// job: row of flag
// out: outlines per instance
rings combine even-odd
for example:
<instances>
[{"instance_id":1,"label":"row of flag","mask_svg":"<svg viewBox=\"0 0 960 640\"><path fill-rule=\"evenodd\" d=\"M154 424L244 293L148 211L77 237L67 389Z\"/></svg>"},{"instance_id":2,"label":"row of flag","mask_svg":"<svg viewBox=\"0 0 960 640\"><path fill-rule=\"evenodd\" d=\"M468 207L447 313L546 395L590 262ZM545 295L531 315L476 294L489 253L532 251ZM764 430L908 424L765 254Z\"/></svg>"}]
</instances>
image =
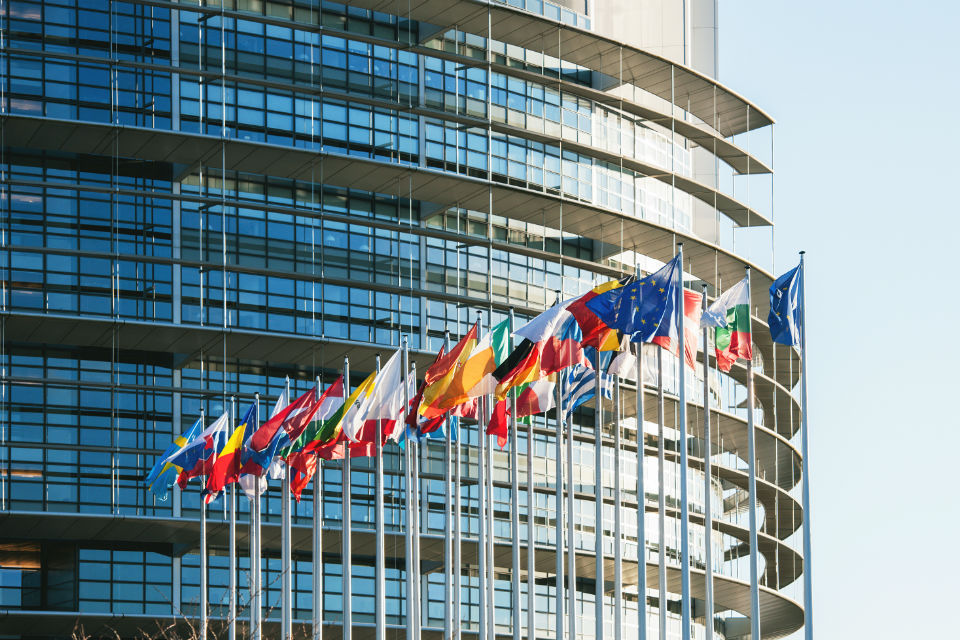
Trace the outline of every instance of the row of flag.
<instances>
[{"instance_id":1,"label":"row of flag","mask_svg":"<svg viewBox=\"0 0 960 640\"><path fill-rule=\"evenodd\" d=\"M510 320L502 321L480 338L479 320L450 351L442 348L417 386L415 372L404 371L403 350L398 350L379 371L373 372L347 397L343 375L320 394L319 385L290 402L287 390L279 397L267 421L259 425L258 405L253 403L234 427L227 411L204 429L202 416L165 450L146 479L147 486L163 501L176 480L182 489L191 478L204 478L204 501L213 501L230 483L238 483L251 499L267 485L257 478L287 479L297 500L316 472L318 460L376 455L377 441L403 444L407 438L455 438L459 418L480 418L480 398L491 397L486 433L497 437L500 447L506 445L511 412L520 420L554 409L559 399L562 418L597 395L597 366L602 373L599 393L610 399L613 375L626 376L637 364L629 344L649 342L678 354L679 302L682 293L685 362L695 367L699 329L713 327L717 367L728 372L738 358L752 359L749 276L723 293L703 312L701 294L682 288L682 271L679 254L655 273L609 281L575 298L559 302L511 333ZM769 326L774 343L800 346L802 271L799 265L776 280L770 288ZM517 399L510 407L506 397L515 390ZM561 395L555 392L562 375Z\"/></svg>"}]
</instances>

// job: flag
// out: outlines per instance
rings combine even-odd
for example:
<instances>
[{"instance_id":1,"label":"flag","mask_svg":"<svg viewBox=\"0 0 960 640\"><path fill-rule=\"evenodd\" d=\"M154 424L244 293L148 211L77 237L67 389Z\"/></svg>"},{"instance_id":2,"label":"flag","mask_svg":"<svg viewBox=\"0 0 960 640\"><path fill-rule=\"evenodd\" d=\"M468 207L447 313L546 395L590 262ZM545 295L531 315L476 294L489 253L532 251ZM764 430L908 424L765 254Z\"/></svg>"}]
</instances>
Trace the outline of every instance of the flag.
<instances>
[{"instance_id":1,"label":"flag","mask_svg":"<svg viewBox=\"0 0 960 640\"><path fill-rule=\"evenodd\" d=\"M416 390L408 387L405 392L404 385L412 382L411 376L403 374L403 349L398 349L374 377L369 394L350 422L345 421L343 429L349 439L355 442L367 442L376 443L377 430L380 430L381 443L385 443L387 438L393 435L398 422L404 416L404 396L413 397Z\"/></svg>"},{"instance_id":2,"label":"flag","mask_svg":"<svg viewBox=\"0 0 960 640\"><path fill-rule=\"evenodd\" d=\"M581 329L574 316L568 312L564 311L564 316L553 328L555 333L545 336L542 340L540 348L540 377L546 376L579 363L586 364L582 343L583 338Z\"/></svg>"},{"instance_id":3,"label":"flag","mask_svg":"<svg viewBox=\"0 0 960 640\"><path fill-rule=\"evenodd\" d=\"M770 288L770 312L768 316L768 322L773 342L796 347L801 345L801 322L803 303L803 269L801 264L779 277Z\"/></svg>"},{"instance_id":4,"label":"flag","mask_svg":"<svg viewBox=\"0 0 960 640\"><path fill-rule=\"evenodd\" d=\"M618 376L625 379L636 379L636 369L637 361L636 354L633 349L632 343L628 341L624 341L621 349L613 359L607 369L607 374L611 376Z\"/></svg>"},{"instance_id":5,"label":"flag","mask_svg":"<svg viewBox=\"0 0 960 640\"><path fill-rule=\"evenodd\" d=\"M249 439L249 448L255 451L264 451L270 446L278 431L282 427L291 441L296 440L306 427L313 414L318 408L316 400L317 389L314 387L291 403L257 429Z\"/></svg>"},{"instance_id":6,"label":"flag","mask_svg":"<svg viewBox=\"0 0 960 640\"><path fill-rule=\"evenodd\" d=\"M509 428L508 418L510 414L507 408L507 403L506 398L495 402L486 431L487 435L496 435L498 446L502 449L506 444L508 440Z\"/></svg>"},{"instance_id":7,"label":"flag","mask_svg":"<svg viewBox=\"0 0 960 640\"><path fill-rule=\"evenodd\" d=\"M202 423L199 417L190 428L174 440L158 458L155 464L145 479L145 483L150 491L154 493L160 501L165 501L169 491L182 469L166 460L182 448L187 443L196 438L202 428Z\"/></svg>"},{"instance_id":8,"label":"flag","mask_svg":"<svg viewBox=\"0 0 960 640\"><path fill-rule=\"evenodd\" d=\"M569 370L561 398L561 419L565 420L576 408L594 398L596 394L596 370L582 365L576 365ZM611 376L603 376L601 390L603 398L611 399L613 386Z\"/></svg>"},{"instance_id":9,"label":"flag","mask_svg":"<svg viewBox=\"0 0 960 640\"><path fill-rule=\"evenodd\" d=\"M349 441L356 442L359 431L363 424L363 418L366 412L368 398L372 394L377 373L373 371L353 392L344 404L344 409L338 426Z\"/></svg>"},{"instance_id":10,"label":"flag","mask_svg":"<svg viewBox=\"0 0 960 640\"><path fill-rule=\"evenodd\" d=\"M474 347L463 367L463 386L467 391L467 396L474 398L494 392L498 381L492 376L496 368L509 355L509 320L504 320L492 328Z\"/></svg>"},{"instance_id":11,"label":"flag","mask_svg":"<svg viewBox=\"0 0 960 640\"><path fill-rule=\"evenodd\" d=\"M701 323L702 303L702 295L684 288L683 292L684 300L684 341L685 361L690 368L696 370L696 355L699 349L698 332ZM651 342L678 356L678 346L674 338L666 336L655 336Z\"/></svg>"},{"instance_id":12,"label":"flag","mask_svg":"<svg viewBox=\"0 0 960 640\"><path fill-rule=\"evenodd\" d=\"M176 481L183 490L191 478L209 475L216 456L223 447L227 440L229 425L229 415L225 412L212 425L166 460L182 469Z\"/></svg>"},{"instance_id":13,"label":"flag","mask_svg":"<svg viewBox=\"0 0 960 640\"><path fill-rule=\"evenodd\" d=\"M739 357L748 360L752 359L752 342L749 303L750 299L749 281L745 278L722 294L708 308L701 320L701 327L715 327L714 341L718 369L728 372Z\"/></svg>"},{"instance_id":14,"label":"flag","mask_svg":"<svg viewBox=\"0 0 960 640\"><path fill-rule=\"evenodd\" d=\"M556 406L554 393L555 385L555 375L532 382L518 394L516 405L517 418L547 412Z\"/></svg>"},{"instance_id":15,"label":"flag","mask_svg":"<svg viewBox=\"0 0 960 640\"><path fill-rule=\"evenodd\" d=\"M438 423L443 421L445 413L424 420L420 420L419 409L422 403L423 395L427 385L424 380L417 389L416 393L412 396L404 422L404 428L399 430L395 434L395 441L399 441L407 437L408 433L412 434L418 437L422 434L429 433L437 429ZM445 347L442 346L435 359L435 363L444 357Z\"/></svg>"},{"instance_id":16,"label":"flag","mask_svg":"<svg viewBox=\"0 0 960 640\"><path fill-rule=\"evenodd\" d=\"M438 357L436 361L428 368L424 375L427 385L431 385L435 382L449 373L455 366L465 348L469 354L470 349L466 349L468 343L472 340L476 340L478 325L475 323L474 325L455 347L443 357Z\"/></svg>"},{"instance_id":17,"label":"flag","mask_svg":"<svg viewBox=\"0 0 960 640\"><path fill-rule=\"evenodd\" d=\"M336 416L343 406L345 397L344 380L342 374L325 390L320 399L319 404L313 419L297 440L290 444L288 453L303 448L312 442L324 442L334 439L337 425L330 419Z\"/></svg>"},{"instance_id":18,"label":"flag","mask_svg":"<svg viewBox=\"0 0 960 640\"><path fill-rule=\"evenodd\" d=\"M617 331L609 326L587 307L588 302L599 295L622 286L632 280L631 278L624 278L620 280L612 280L596 287L577 298L568 305L567 310L575 317L583 335L582 345L597 348L601 351L617 350L620 345L619 335Z\"/></svg>"},{"instance_id":19,"label":"flag","mask_svg":"<svg viewBox=\"0 0 960 640\"><path fill-rule=\"evenodd\" d=\"M459 405L450 410L447 415L457 417L462 417L474 420L478 420L478 409L477 398L473 398L465 403Z\"/></svg>"},{"instance_id":20,"label":"flag","mask_svg":"<svg viewBox=\"0 0 960 640\"><path fill-rule=\"evenodd\" d=\"M246 440L241 451L241 472L238 482L250 501L267 490L266 483L261 484L257 493L256 479L265 476L273 461L279 446L279 433L275 435L267 449L263 452L257 452L250 448L250 440L259 427L259 413L255 410L254 419L254 424L246 426ZM269 418L274 417L287 406L289 398L286 387L278 397Z\"/></svg>"},{"instance_id":21,"label":"flag","mask_svg":"<svg viewBox=\"0 0 960 640\"><path fill-rule=\"evenodd\" d=\"M372 391L369 395L366 411L363 416L364 420L383 419L397 419L404 407L404 390L403 385L407 377L403 370L403 349L398 349L388 360L375 377Z\"/></svg>"},{"instance_id":22,"label":"flag","mask_svg":"<svg viewBox=\"0 0 960 640\"><path fill-rule=\"evenodd\" d=\"M643 278L634 278L624 286L606 291L587 302L586 306L610 327L631 336L634 342L649 342L656 336L676 336L676 289L680 286L682 273L679 254L659 270Z\"/></svg>"},{"instance_id":23,"label":"flag","mask_svg":"<svg viewBox=\"0 0 960 640\"><path fill-rule=\"evenodd\" d=\"M256 424L256 405L252 404L245 413L239 424L213 462L212 470L207 479L205 501L208 504L217 498L220 492L229 484L238 480L241 472L241 455L246 429Z\"/></svg>"},{"instance_id":24,"label":"flag","mask_svg":"<svg viewBox=\"0 0 960 640\"><path fill-rule=\"evenodd\" d=\"M515 336L526 339L534 343L542 342L547 338L556 334L559 326L565 322L570 316L567 307L576 300L570 299L558 303L536 316L525 324L513 332Z\"/></svg>"},{"instance_id":25,"label":"flag","mask_svg":"<svg viewBox=\"0 0 960 640\"><path fill-rule=\"evenodd\" d=\"M463 370L477 342L478 322L471 329L448 354L436 361L427 371L425 378L427 384L419 410L420 414L427 417L435 417L458 405L468 401L470 397L463 376ZM439 368L440 363L445 367Z\"/></svg>"},{"instance_id":26,"label":"flag","mask_svg":"<svg viewBox=\"0 0 960 640\"><path fill-rule=\"evenodd\" d=\"M540 345L524 338L497 368L492 375L498 382L495 391L496 397L500 399L504 398L509 389L540 379Z\"/></svg>"}]
</instances>

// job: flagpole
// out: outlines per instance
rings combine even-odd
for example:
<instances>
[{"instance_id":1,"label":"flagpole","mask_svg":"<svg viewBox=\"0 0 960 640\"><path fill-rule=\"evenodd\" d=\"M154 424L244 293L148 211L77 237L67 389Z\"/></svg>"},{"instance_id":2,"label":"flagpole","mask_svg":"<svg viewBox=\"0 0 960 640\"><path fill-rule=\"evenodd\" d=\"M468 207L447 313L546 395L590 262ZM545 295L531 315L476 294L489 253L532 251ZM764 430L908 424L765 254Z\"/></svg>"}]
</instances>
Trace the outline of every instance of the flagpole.
<instances>
[{"instance_id":1,"label":"flagpole","mask_svg":"<svg viewBox=\"0 0 960 640\"><path fill-rule=\"evenodd\" d=\"M487 568L488 612L489 620L488 627L491 640L495 639L496 635L495 582L495 555L494 551L495 535L495 502L493 488L493 444L489 435L484 428L483 436L486 442L485 456L487 492L487 547L488 561ZM484 407L484 418L488 426L491 418L492 409L494 402L492 398Z\"/></svg>"},{"instance_id":2,"label":"flagpole","mask_svg":"<svg viewBox=\"0 0 960 640\"><path fill-rule=\"evenodd\" d=\"M487 576L486 563L486 502L485 459L486 441L484 420L487 401L489 396L484 395L478 398L477 419L478 454L477 469L478 507L478 556L479 592L479 630L478 639L487 640L488 634L487 595L486 580ZM481 311L477 310L478 341L482 338Z\"/></svg>"},{"instance_id":3,"label":"flagpole","mask_svg":"<svg viewBox=\"0 0 960 640\"><path fill-rule=\"evenodd\" d=\"M614 617L613 624L615 640L622 640L623 636L621 626L623 620L622 603L622 546L621 513L622 504L621 493L621 421L621 410L620 381L619 376L614 376L613 380L614 406L614 503ZM638 571L644 569L642 564L638 566Z\"/></svg>"},{"instance_id":4,"label":"flagpole","mask_svg":"<svg viewBox=\"0 0 960 640\"><path fill-rule=\"evenodd\" d=\"M682 640L691 640L691 604L689 546L689 522L688 471L688 451L686 409L686 370L684 317L685 319L685 300L683 282L683 243L678 243L679 269L679 285L676 292L678 347L678 366L680 449L681 536L681 602ZM759 640L759 636L754 637Z\"/></svg>"},{"instance_id":5,"label":"flagpole","mask_svg":"<svg viewBox=\"0 0 960 640\"><path fill-rule=\"evenodd\" d=\"M201 565L200 588L200 612L201 616L200 635L200 640L206 640L207 636L208 618L208 592L207 557L206 502L201 490L200 502L201 518L201 532L200 547ZM201 429L205 428L204 411L201 408ZM201 487L206 487L206 475L201 475Z\"/></svg>"},{"instance_id":6,"label":"flagpole","mask_svg":"<svg viewBox=\"0 0 960 640\"><path fill-rule=\"evenodd\" d=\"M713 529L711 499L712 488L711 484L712 470L711 458L712 454L712 445L709 386L709 329L705 326L702 331L703 362L704 380L703 386L704 440L704 529L705 595L705 613L706 621L705 640L713 640L713 623L714 607L713 584L712 547L712 533ZM707 285L703 283L701 307L702 315L707 309Z\"/></svg>"},{"instance_id":7,"label":"flagpole","mask_svg":"<svg viewBox=\"0 0 960 640\"><path fill-rule=\"evenodd\" d=\"M595 638L604 638L604 600L605 586L603 544L604 523L603 518L604 505L603 498L603 438L602 373L599 344L595 356L595 401L596 405L595 420L595 461L594 465L595 477L595 570L596 574L595 587ZM573 475L572 447L568 447L571 484ZM570 517L572 530L573 515L575 511L571 499ZM571 419L568 433L571 440L573 436ZM570 637L575 640L575 635Z\"/></svg>"},{"instance_id":8,"label":"flagpole","mask_svg":"<svg viewBox=\"0 0 960 640\"><path fill-rule=\"evenodd\" d=\"M556 437L555 450L556 480L555 547L556 551L555 586L556 590L555 601L555 626L557 639L562 640L564 624L564 604L563 561L564 557L563 536L563 475L563 423L561 403L562 399L562 387L563 373L558 374L558 381L555 392L556 396ZM567 551L568 555L573 555L572 543ZM574 612L572 610L569 615L573 616ZM574 635L570 640L576 640Z\"/></svg>"},{"instance_id":9,"label":"flagpole","mask_svg":"<svg viewBox=\"0 0 960 640\"><path fill-rule=\"evenodd\" d=\"M647 558L645 516L646 510L644 466L645 453L643 363L643 343L637 343L636 367L637 439L637 501L638 547L637 551L638 571L638 640L647 640L647 582L646 559Z\"/></svg>"},{"instance_id":10,"label":"flagpole","mask_svg":"<svg viewBox=\"0 0 960 640\"><path fill-rule=\"evenodd\" d=\"M664 640L667 636L666 624L667 602L666 557L665 524L665 471L664 396L662 347L658 347L657 352L658 434L658 483L659 487L658 504L658 548L659 610L659 639Z\"/></svg>"},{"instance_id":11,"label":"flagpole","mask_svg":"<svg viewBox=\"0 0 960 640\"><path fill-rule=\"evenodd\" d=\"M462 567L461 563L462 549L462 536L461 519L462 509L461 486L461 453L460 434L458 429L457 440L455 450L454 493L453 515L448 511L448 521L452 516L453 539L450 557L454 560L452 569L456 569L453 578L453 597L448 601L452 604L450 636L460 639L462 635L462 616L461 605ZM449 330L445 330L444 343L444 351L449 353L450 343L450 335ZM447 421L448 427L448 446L452 435L451 419L448 415ZM451 471L448 467L448 483Z\"/></svg>"},{"instance_id":12,"label":"flagpole","mask_svg":"<svg viewBox=\"0 0 960 640\"><path fill-rule=\"evenodd\" d=\"M251 635L251 640L261 640L261 617L262 613L261 604L261 542L260 513L261 504L260 499L260 485L262 478L258 473L255 477L255 498L252 502L252 512L251 516L252 524L250 566L251 564L251 593L250 597ZM257 424L259 426L259 392L255 396Z\"/></svg>"},{"instance_id":13,"label":"flagpole","mask_svg":"<svg viewBox=\"0 0 960 640\"><path fill-rule=\"evenodd\" d=\"M282 547L281 551L282 559L281 588L281 640L292 640L292 593L291 530L291 512L290 467L286 466L282 486L282 503L281 518L282 532L281 541ZM288 375L286 381L287 398L290 398L290 381Z\"/></svg>"},{"instance_id":14,"label":"flagpole","mask_svg":"<svg viewBox=\"0 0 960 640\"><path fill-rule=\"evenodd\" d=\"M420 514L419 510L420 494L419 446L412 438L410 448L413 497L412 507L413 549L413 597L415 604L414 612L415 640L419 640L422 632L422 615L420 549ZM406 335L402 338L403 358L403 375L400 382L403 386L404 406L409 406L409 388L407 384L407 378L410 370L408 340Z\"/></svg>"},{"instance_id":15,"label":"flagpole","mask_svg":"<svg viewBox=\"0 0 960 640\"><path fill-rule=\"evenodd\" d=\"M375 598L375 630L377 638L383 638L385 633L385 546L384 523L384 493L382 419L377 419L377 425L375 467ZM381 368L381 357L379 352L376 356L376 371L379 376ZM403 411L401 420L405 420L407 411ZM405 408L410 402L405 401Z\"/></svg>"},{"instance_id":16,"label":"flagpole","mask_svg":"<svg viewBox=\"0 0 960 640\"><path fill-rule=\"evenodd\" d=\"M749 537L750 597L751 638L760 639L758 558L757 549L758 542L756 504L756 480L754 414L754 407L755 399L754 394L753 363L751 358L747 363L748 403L747 410L748 441ZM751 272L749 266L745 267L747 283L748 301L750 297ZM750 332L752 341L752 313L748 313Z\"/></svg>"},{"instance_id":17,"label":"flagpole","mask_svg":"<svg viewBox=\"0 0 960 640\"><path fill-rule=\"evenodd\" d=\"M807 382L806 350L805 293L805 251L800 251L800 324L801 378L801 427L802 431L801 444L801 463L803 526L803 565L804 587L805 640L813 640L812 581L811 527L810 518L810 495L808 463Z\"/></svg>"},{"instance_id":18,"label":"flagpole","mask_svg":"<svg viewBox=\"0 0 960 640\"><path fill-rule=\"evenodd\" d=\"M228 640L236 640L237 579L236 540L236 499L235 492L236 482L229 484L229 520L230 528L228 534L229 556L229 599ZM236 403L235 396L231 396L231 423L229 433L233 433L236 426Z\"/></svg>"},{"instance_id":19,"label":"flagpole","mask_svg":"<svg viewBox=\"0 0 960 640\"><path fill-rule=\"evenodd\" d=\"M534 442L534 436L533 417L528 420L527 429L527 446L526 467L527 489L527 511L528 515L527 542L527 640L535 639L536 607L536 587L535 580L536 576L535 553L536 536L535 519L535 503L534 496L535 492L533 468Z\"/></svg>"},{"instance_id":20,"label":"flagpole","mask_svg":"<svg viewBox=\"0 0 960 640\"><path fill-rule=\"evenodd\" d=\"M452 493L453 481L453 473L452 469L453 459L451 424L449 413L445 419L445 430L446 438L444 450L445 483L444 506L445 510L444 527L444 570L446 599L444 603L444 640L452 639L455 633L454 616L455 603L457 595L453 578L453 568L455 563L459 573L459 562L454 553L453 528L453 497ZM444 352L449 349L449 332L445 331ZM416 414L418 407L413 407L412 411Z\"/></svg>"},{"instance_id":21,"label":"flagpole","mask_svg":"<svg viewBox=\"0 0 960 640\"><path fill-rule=\"evenodd\" d=\"M405 508L405 521L404 534L405 556L406 561L405 572L407 594L406 603L407 607L406 624L406 640L414 640L415 614L416 605L414 590L414 582L413 527L414 518L413 513L413 482L411 465L412 451L412 438L407 438L404 442L404 456Z\"/></svg>"},{"instance_id":22,"label":"flagpole","mask_svg":"<svg viewBox=\"0 0 960 640\"><path fill-rule=\"evenodd\" d=\"M352 636L352 504L351 481L351 458L349 442L344 442L344 455L342 463L342 521L341 525L342 573L342 640L351 640ZM349 398L350 385L349 376L349 357L344 357L344 399Z\"/></svg>"},{"instance_id":23,"label":"flagpole","mask_svg":"<svg viewBox=\"0 0 960 640\"><path fill-rule=\"evenodd\" d=\"M569 639L577 639L577 609L575 519L574 514L576 513L575 502L573 455L574 444L572 410L568 410L565 421L567 429L566 449L567 485L567 575L567 622ZM560 376L566 377L569 384L569 372L561 372ZM558 401L558 411L563 414L562 405ZM598 591L602 591L602 587L598 587ZM562 632L558 631L558 639ZM561 392L561 402L563 396Z\"/></svg>"},{"instance_id":24,"label":"flagpole","mask_svg":"<svg viewBox=\"0 0 960 640\"><path fill-rule=\"evenodd\" d=\"M512 584L512 613L511 618L513 630L513 640L521 640L521 613L520 544L519 529L520 525L519 516L519 445L517 417L517 396L515 387L510 389L511 407L510 428L512 445L510 453L511 495L511 518L512 568L511 572ZM509 327L508 338L510 347L513 347L512 333L515 325L514 311L511 307L509 314Z\"/></svg>"},{"instance_id":25,"label":"flagpole","mask_svg":"<svg viewBox=\"0 0 960 640\"><path fill-rule=\"evenodd\" d=\"M323 630L323 549L322 543L323 527L323 478L322 459L319 455L315 455L314 489L313 504L313 547L312 551L313 579L313 640L322 640ZM316 376L317 401L319 402L321 398L320 376Z\"/></svg>"}]
</instances>

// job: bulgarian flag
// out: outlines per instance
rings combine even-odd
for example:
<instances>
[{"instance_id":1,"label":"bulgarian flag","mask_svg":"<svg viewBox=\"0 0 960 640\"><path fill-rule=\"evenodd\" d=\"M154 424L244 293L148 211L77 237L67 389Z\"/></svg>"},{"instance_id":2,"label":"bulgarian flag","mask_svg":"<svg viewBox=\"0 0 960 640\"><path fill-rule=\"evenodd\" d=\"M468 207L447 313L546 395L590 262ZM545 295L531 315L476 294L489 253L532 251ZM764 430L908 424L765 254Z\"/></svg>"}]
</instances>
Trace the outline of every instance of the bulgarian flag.
<instances>
[{"instance_id":1,"label":"bulgarian flag","mask_svg":"<svg viewBox=\"0 0 960 640\"><path fill-rule=\"evenodd\" d=\"M750 301L749 281L745 278L722 294L703 314L700 323L701 327L715 327L715 348L718 368L723 371L729 371L738 358L752 360L752 345L751 324L749 307Z\"/></svg>"}]
</instances>

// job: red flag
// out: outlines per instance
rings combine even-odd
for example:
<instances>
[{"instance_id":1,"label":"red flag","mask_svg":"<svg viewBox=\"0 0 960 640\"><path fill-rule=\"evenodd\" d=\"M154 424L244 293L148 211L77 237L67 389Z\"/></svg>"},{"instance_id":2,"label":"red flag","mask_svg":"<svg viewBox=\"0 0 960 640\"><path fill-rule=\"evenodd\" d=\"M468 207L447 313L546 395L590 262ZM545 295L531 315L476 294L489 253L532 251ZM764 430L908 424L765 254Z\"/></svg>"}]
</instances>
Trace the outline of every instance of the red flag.
<instances>
[{"instance_id":1,"label":"red flag","mask_svg":"<svg viewBox=\"0 0 960 640\"><path fill-rule=\"evenodd\" d=\"M629 279L625 278L621 280L613 280L598 286L571 302L567 309L576 319L583 333L582 346L591 346L601 351L615 350L619 348L618 332L611 328L586 306L588 301L609 290L621 287Z\"/></svg>"},{"instance_id":2,"label":"red flag","mask_svg":"<svg viewBox=\"0 0 960 640\"><path fill-rule=\"evenodd\" d=\"M476 322L468 333L464 336L450 352L444 355L442 350L438 355L437 359L427 370L424 375L425 382L428 386L451 372L458 361L468 343L476 340L478 329Z\"/></svg>"},{"instance_id":3,"label":"red flag","mask_svg":"<svg viewBox=\"0 0 960 640\"><path fill-rule=\"evenodd\" d=\"M449 412L450 415L460 417L476 420L478 416L477 409L477 398L472 398L471 400L455 407Z\"/></svg>"},{"instance_id":4,"label":"red flag","mask_svg":"<svg viewBox=\"0 0 960 640\"><path fill-rule=\"evenodd\" d=\"M432 418L426 419L419 424L419 434L426 434L438 430L443 423L447 418L446 414Z\"/></svg>"},{"instance_id":5,"label":"red flag","mask_svg":"<svg viewBox=\"0 0 960 640\"><path fill-rule=\"evenodd\" d=\"M540 377L546 376L576 364L582 364L589 366L583 354L582 343L582 331L572 315L560 324L555 334L546 337L540 344Z\"/></svg>"},{"instance_id":6,"label":"red flag","mask_svg":"<svg viewBox=\"0 0 960 640\"><path fill-rule=\"evenodd\" d=\"M691 369L695 369L696 355L698 351L698 337L701 313L702 313L701 294L684 289L684 319L683 323L684 331L684 347L686 363ZM668 336L656 336L651 341L677 356L678 345Z\"/></svg>"},{"instance_id":7,"label":"red flag","mask_svg":"<svg viewBox=\"0 0 960 640\"><path fill-rule=\"evenodd\" d=\"M486 430L487 435L496 435L498 444L501 449L504 447L508 440L509 427L508 422L508 417L509 413L506 406L506 399L497 402L494 406L493 411Z\"/></svg>"},{"instance_id":8,"label":"red flag","mask_svg":"<svg viewBox=\"0 0 960 640\"><path fill-rule=\"evenodd\" d=\"M316 399L317 395L316 387L298 398L267 421L250 437L249 446L256 451L264 451L269 445L279 429L283 427L290 436L290 441L295 441L306 427L320 405ZM309 411L309 416L301 415Z\"/></svg>"}]
</instances>

